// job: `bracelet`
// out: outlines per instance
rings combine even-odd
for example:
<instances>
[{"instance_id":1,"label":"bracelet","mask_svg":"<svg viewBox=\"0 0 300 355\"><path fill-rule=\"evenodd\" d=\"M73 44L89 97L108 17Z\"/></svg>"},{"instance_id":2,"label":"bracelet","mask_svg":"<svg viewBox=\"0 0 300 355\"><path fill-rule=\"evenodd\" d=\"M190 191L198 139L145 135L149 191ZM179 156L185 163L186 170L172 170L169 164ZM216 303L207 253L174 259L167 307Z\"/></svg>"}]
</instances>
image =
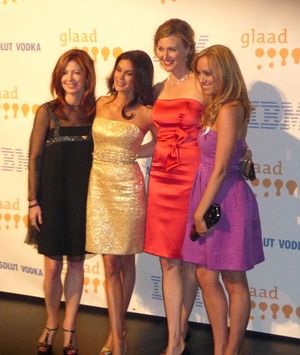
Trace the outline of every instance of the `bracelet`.
<instances>
[{"instance_id":1,"label":"bracelet","mask_svg":"<svg viewBox=\"0 0 300 355\"><path fill-rule=\"evenodd\" d=\"M29 207L29 209L35 207L39 205L38 201L37 203L33 204L34 205L29 205L28 209Z\"/></svg>"}]
</instances>

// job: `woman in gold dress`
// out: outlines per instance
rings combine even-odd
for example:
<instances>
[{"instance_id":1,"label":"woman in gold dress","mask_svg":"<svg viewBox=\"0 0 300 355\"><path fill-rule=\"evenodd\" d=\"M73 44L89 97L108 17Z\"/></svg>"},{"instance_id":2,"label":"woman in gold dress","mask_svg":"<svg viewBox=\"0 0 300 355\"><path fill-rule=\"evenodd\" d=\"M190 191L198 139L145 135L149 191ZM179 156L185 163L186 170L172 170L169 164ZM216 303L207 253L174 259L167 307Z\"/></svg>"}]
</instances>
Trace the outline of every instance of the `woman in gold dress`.
<instances>
[{"instance_id":1,"label":"woman in gold dress","mask_svg":"<svg viewBox=\"0 0 300 355\"><path fill-rule=\"evenodd\" d=\"M152 122L152 95L153 65L149 56L143 51L134 50L125 52L118 57L107 83L110 95L99 98L96 108L96 117L92 128L94 143L93 164L90 176L87 207L87 237L86 248L87 252L103 254L106 285L106 292L111 330L101 354L106 355L112 354L119 355L126 353L126 345L124 337L124 320L131 297L135 281L135 254L143 252L146 202L144 178L136 159L151 156L154 144L152 142L142 145L143 138L149 130L155 134Z\"/></svg>"}]
</instances>

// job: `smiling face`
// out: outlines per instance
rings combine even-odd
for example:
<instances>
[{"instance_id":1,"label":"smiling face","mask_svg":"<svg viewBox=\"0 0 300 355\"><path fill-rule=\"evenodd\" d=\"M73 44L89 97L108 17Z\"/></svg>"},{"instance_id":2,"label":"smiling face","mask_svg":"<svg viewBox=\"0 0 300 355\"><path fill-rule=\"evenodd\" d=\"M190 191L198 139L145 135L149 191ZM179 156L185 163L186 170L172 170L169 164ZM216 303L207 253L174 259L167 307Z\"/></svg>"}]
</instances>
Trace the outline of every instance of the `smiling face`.
<instances>
[{"instance_id":1,"label":"smiling face","mask_svg":"<svg viewBox=\"0 0 300 355\"><path fill-rule=\"evenodd\" d=\"M135 78L134 77L134 69L133 65L131 61L126 59L121 59L123 60L120 60L115 69L114 74L114 86L116 91L126 93L130 95L134 92L135 87L134 82Z\"/></svg>"},{"instance_id":2,"label":"smiling face","mask_svg":"<svg viewBox=\"0 0 300 355\"><path fill-rule=\"evenodd\" d=\"M220 93L222 86L222 82L219 67L214 63L208 60L206 56L199 58L197 63L196 70L196 74L202 88L206 96L211 96L213 97Z\"/></svg>"},{"instance_id":3,"label":"smiling face","mask_svg":"<svg viewBox=\"0 0 300 355\"><path fill-rule=\"evenodd\" d=\"M66 65L63 71L62 70L61 83L63 88L65 92L65 98L68 96L74 96L79 99L82 97L84 91L85 85L85 76L83 71L79 64L75 61L71 59Z\"/></svg>"},{"instance_id":4,"label":"smiling face","mask_svg":"<svg viewBox=\"0 0 300 355\"><path fill-rule=\"evenodd\" d=\"M161 65L167 72L171 73L179 73L187 70L187 57L190 49L184 47L183 43L180 37L174 35L170 35L172 36L162 38L158 41L156 49L156 54L159 60Z\"/></svg>"}]
</instances>

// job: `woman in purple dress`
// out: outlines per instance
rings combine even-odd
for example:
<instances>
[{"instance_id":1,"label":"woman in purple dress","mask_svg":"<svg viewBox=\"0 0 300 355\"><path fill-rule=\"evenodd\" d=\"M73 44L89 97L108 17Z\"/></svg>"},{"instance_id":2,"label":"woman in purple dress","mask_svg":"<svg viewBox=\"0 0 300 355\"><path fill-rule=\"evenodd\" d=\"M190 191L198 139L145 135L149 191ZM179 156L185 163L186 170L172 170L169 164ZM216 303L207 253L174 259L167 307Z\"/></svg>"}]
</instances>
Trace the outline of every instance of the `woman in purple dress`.
<instances>
[{"instance_id":1,"label":"woman in purple dress","mask_svg":"<svg viewBox=\"0 0 300 355\"><path fill-rule=\"evenodd\" d=\"M182 252L184 261L193 263L197 265L196 273L202 292L205 305L214 336L214 355L237 355L248 323L250 311L250 297L246 273L245 272L264 260L259 213L255 196L241 174L239 168L241 159L246 149L246 137L251 108L245 84L236 59L229 48L219 45L215 45L204 50L197 56L194 62L194 69L203 90L209 101L202 118L203 129L198 138L201 154L201 161L192 192L187 228ZM221 218L212 230L208 230L203 216L211 204L217 202L221 207ZM193 224L199 235L198 240L193 241L189 238ZM229 311L230 331L227 330L227 315ZM222 278L223 285L220 281L219 274ZM226 293L228 294L229 305L227 301Z\"/></svg>"}]
</instances>

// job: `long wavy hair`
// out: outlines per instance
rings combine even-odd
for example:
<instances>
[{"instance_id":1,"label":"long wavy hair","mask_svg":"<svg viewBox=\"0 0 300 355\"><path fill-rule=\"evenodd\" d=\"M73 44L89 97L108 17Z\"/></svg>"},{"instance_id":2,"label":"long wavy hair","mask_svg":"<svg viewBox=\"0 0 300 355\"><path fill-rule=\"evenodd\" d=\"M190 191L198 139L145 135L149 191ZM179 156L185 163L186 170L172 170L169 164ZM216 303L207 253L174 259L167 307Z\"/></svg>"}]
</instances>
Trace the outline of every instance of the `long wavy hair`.
<instances>
[{"instance_id":1,"label":"long wavy hair","mask_svg":"<svg viewBox=\"0 0 300 355\"><path fill-rule=\"evenodd\" d=\"M165 38L171 36L175 36L179 37L182 41L184 47L188 49L187 61L186 61L188 69L192 69L192 62L195 55L195 42L194 38L195 36L194 31L190 25L185 21L177 18L173 18L168 20L159 26L155 34L154 39L154 51L156 55L157 46L160 39Z\"/></svg>"},{"instance_id":2,"label":"long wavy hair","mask_svg":"<svg viewBox=\"0 0 300 355\"><path fill-rule=\"evenodd\" d=\"M213 45L203 50L195 56L193 63L193 70L197 75L197 65L200 58L206 57L209 63L213 63L217 66L217 70L214 75L218 76L221 82L221 87L220 92L215 95L206 107L206 108L202 117L203 124L211 126L215 121L220 110L223 105L229 102L240 102L244 109L244 119L249 120L252 109L248 95L244 79L237 61L232 51L227 47L223 45Z\"/></svg>"},{"instance_id":3,"label":"long wavy hair","mask_svg":"<svg viewBox=\"0 0 300 355\"><path fill-rule=\"evenodd\" d=\"M80 67L83 72L85 79L85 83L84 92L79 105L79 110L88 118L93 118L95 115L95 109L96 105L95 100L95 96L96 76L95 72L94 63L90 56L84 51L79 49L71 49L62 54L59 58L52 73L52 78L50 86L50 89L53 96L56 96L56 100L54 102L54 106L58 107L61 106L66 106L68 105L65 99L65 92L62 86L61 80L65 69L67 65L70 61L75 61Z\"/></svg>"},{"instance_id":4,"label":"long wavy hair","mask_svg":"<svg viewBox=\"0 0 300 355\"><path fill-rule=\"evenodd\" d=\"M117 57L114 67L110 75L107 79L108 94L109 93L114 96L113 101L117 94L117 92L114 87L114 77L116 69L118 65L121 60L128 60L132 63L133 67L134 87L133 99L124 106L122 110L122 116L126 119L130 119L135 116L133 114L129 115L127 113L128 109L133 108L136 104L151 105L153 104L153 79L154 71L153 64L150 57L146 52L139 50L132 50L124 52Z\"/></svg>"}]
</instances>

